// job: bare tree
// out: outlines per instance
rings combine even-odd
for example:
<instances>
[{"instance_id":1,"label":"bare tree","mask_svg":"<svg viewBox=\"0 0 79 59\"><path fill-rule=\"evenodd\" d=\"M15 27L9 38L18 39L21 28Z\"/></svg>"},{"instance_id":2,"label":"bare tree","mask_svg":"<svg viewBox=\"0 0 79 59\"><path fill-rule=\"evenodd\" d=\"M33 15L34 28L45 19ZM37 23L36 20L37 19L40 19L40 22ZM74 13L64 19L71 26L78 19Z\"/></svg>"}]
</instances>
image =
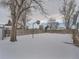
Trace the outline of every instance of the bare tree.
<instances>
[{"instance_id":1,"label":"bare tree","mask_svg":"<svg viewBox=\"0 0 79 59\"><path fill-rule=\"evenodd\" d=\"M73 42L74 44L78 44L77 41L78 43L78 39L76 37L78 32L77 29L77 19L79 15L79 10L77 11L76 12L73 17L73 24L71 24L75 27L72 31L73 33L72 34Z\"/></svg>"},{"instance_id":2,"label":"bare tree","mask_svg":"<svg viewBox=\"0 0 79 59\"><path fill-rule=\"evenodd\" d=\"M17 31L17 26L18 22L22 16L23 23L24 21L25 22L25 18L26 18L24 15L24 20L23 17L23 13L26 13L24 14L26 15L28 11L27 10L31 8L35 8L35 6L31 5L35 3L36 5L37 3L37 5L44 14L45 12L41 3L43 1L39 0L8 0L8 2L3 4L7 4L9 7L11 12L12 26L11 37L10 41L14 42L17 41L16 35ZM24 25L26 24L24 22Z\"/></svg>"},{"instance_id":3,"label":"bare tree","mask_svg":"<svg viewBox=\"0 0 79 59\"><path fill-rule=\"evenodd\" d=\"M76 5L75 0L63 0L63 4L61 10L60 8L60 12L64 17L66 29L69 29L70 23L71 18L72 18L75 11Z\"/></svg>"}]
</instances>

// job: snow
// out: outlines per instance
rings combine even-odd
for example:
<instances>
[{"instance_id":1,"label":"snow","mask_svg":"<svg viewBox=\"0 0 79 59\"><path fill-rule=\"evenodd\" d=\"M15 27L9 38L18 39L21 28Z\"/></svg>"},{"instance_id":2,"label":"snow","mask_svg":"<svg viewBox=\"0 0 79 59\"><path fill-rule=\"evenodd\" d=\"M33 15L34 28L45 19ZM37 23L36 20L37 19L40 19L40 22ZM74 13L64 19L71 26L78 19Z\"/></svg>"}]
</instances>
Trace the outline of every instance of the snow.
<instances>
[{"instance_id":1,"label":"snow","mask_svg":"<svg viewBox=\"0 0 79 59\"><path fill-rule=\"evenodd\" d=\"M33 39L31 36L33 35L30 35L18 36L18 41L13 43L9 41L9 37L5 38L5 40L0 40L0 59L79 59L79 48L75 46L72 44L72 41L71 36L72 38L71 34L57 34L53 33L55 34L49 33L45 33L41 34L35 34Z\"/></svg>"}]
</instances>

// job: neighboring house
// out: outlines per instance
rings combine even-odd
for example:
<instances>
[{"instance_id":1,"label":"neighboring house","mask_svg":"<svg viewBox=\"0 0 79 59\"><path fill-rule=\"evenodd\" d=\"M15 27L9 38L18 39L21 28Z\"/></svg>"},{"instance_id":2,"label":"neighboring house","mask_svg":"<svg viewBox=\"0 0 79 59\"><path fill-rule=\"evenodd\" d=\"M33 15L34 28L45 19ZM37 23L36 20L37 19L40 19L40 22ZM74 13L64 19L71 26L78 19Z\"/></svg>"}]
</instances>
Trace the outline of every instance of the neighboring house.
<instances>
[{"instance_id":1,"label":"neighboring house","mask_svg":"<svg viewBox=\"0 0 79 59\"><path fill-rule=\"evenodd\" d=\"M48 21L48 25L50 29L51 30L56 30L58 25L58 24L55 19L51 19Z\"/></svg>"},{"instance_id":2,"label":"neighboring house","mask_svg":"<svg viewBox=\"0 0 79 59\"><path fill-rule=\"evenodd\" d=\"M3 31L3 36L6 36L6 34L10 34L11 27L11 23L10 20L6 20L5 22L0 22L0 27L2 27Z\"/></svg>"},{"instance_id":3,"label":"neighboring house","mask_svg":"<svg viewBox=\"0 0 79 59\"><path fill-rule=\"evenodd\" d=\"M65 24L63 23L59 23L57 30L62 30L66 29Z\"/></svg>"},{"instance_id":4,"label":"neighboring house","mask_svg":"<svg viewBox=\"0 0 79 59\"><path fill-rule=\"evenodd\" d=\"M45 27L49 24L47 23L43 22L45 23L41 23L40 25L40 29L45 30Z\"/></svg>"},{"instance_id":5,"label":"neighboring house","mask_svg":"<svg viewBox=\"0 0 79 59\"><path fill-rule=\"evenodd\" d=\"M12 21L11 20L7 20L9 21L4 25L7 26L12 26Z\"/></svg>"},{"instance_id":6,"label":"neighboring house","mask_svg":"<svg viewBox=\"0 0 79 59\"><path fill-rule=\"evenodd\" d=\"M37 19L33 19L31 20L26 23L26 27L28 27L28 29L39 29L39 25L36 23Z\"/></svg>"},{"instance_id":7,"label":"neighboring house","mask_svg":"<svg viewBox=\"0 0 79 59\"><path fill-rule=\"evenodd\" d=\"M35 22L38 20L34 18L30 20L26 23L26 27L29 29L34 29L32 28L36 29L40 29L45 30L45 27L48 26L48 30L60 30L65 29L65 25L63 21L61 20L60 22L55 20L56 19L49 19L51 20L47 19L40 20L40 24L39 25L35 23ZM62 22L61 23L61 21L62 21Z\"/></svg>"},{"instance_id":8,"label":"neighboring house","mask_svg":"<svg viewBox=\"0 0 79 59\"><path fill-rule=\"evenodd\" d=\"M51 19L48 21L49 29L50 30L62 30L66 29L65 24L63 19Z\"/></svg>"}]
</instances>

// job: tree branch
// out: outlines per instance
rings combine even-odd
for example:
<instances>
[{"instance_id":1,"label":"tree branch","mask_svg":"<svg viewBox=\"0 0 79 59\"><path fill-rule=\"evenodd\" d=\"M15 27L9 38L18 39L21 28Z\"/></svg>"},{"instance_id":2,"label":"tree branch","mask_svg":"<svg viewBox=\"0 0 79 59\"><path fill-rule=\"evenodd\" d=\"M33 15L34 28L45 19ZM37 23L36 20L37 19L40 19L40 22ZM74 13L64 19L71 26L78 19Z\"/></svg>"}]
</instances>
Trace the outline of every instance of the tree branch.
<instances>
[{"instance_id":1,"label":"tree branch","mask_svg":"<svg viewBox=\"0 0 79 59\"><path fill-rule=\"evenodd\" d=\"M33 0L40 8L42 12L42 13L47 14L44 9L42 5L41 5L39 1L35 0Z\"/></svg>"},{"instance_id":2,"label":"tree branch","mask_svg":"<svg viewBox=\"0 0 79 59\"><path fill-rule=\"evenodd\" d=\"M30 5L29 7L22 9L19 14L18 19L18 21L20 17L23 12L30 8Z\"/></svg>"},{"instance_id":3,"label":"tree branch","mask_svg":"<svg viewBox=\"0 0 79 59\"><path fill-rule=\"evenodd\" d=\"M20 5L18 1L16 0L15 1L19 8Z\"/></svg>"}]
</instances>

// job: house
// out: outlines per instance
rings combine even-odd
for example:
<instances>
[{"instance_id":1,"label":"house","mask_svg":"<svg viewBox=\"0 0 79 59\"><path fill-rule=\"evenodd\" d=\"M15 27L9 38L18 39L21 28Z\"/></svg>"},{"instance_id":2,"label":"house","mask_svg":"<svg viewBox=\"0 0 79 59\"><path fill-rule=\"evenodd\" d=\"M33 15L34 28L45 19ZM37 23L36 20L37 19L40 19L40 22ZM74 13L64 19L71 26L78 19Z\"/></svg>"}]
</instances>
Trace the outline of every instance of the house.
<instances>
[{"instance_id":1,"label":"house","mask_svg":"<svg viewBox=\"0 0 79 59\"><path fill-rule=\"evenodd\" d=\"M48 25L51 31L52 30L56 30L57 28L57 23L55 19L49 19L48 21Z\"/></svg>"},{"instance_id":2,"label":"house","mask_svg":"<svg viewBox=\"0 0 79 59\"><path fill-rule=\"evenodd\" d=\"M65 24L63 19L52 19L52 18L48 20L49 30L62 30L66 29Z\"/></svg>"}]
</instances>

